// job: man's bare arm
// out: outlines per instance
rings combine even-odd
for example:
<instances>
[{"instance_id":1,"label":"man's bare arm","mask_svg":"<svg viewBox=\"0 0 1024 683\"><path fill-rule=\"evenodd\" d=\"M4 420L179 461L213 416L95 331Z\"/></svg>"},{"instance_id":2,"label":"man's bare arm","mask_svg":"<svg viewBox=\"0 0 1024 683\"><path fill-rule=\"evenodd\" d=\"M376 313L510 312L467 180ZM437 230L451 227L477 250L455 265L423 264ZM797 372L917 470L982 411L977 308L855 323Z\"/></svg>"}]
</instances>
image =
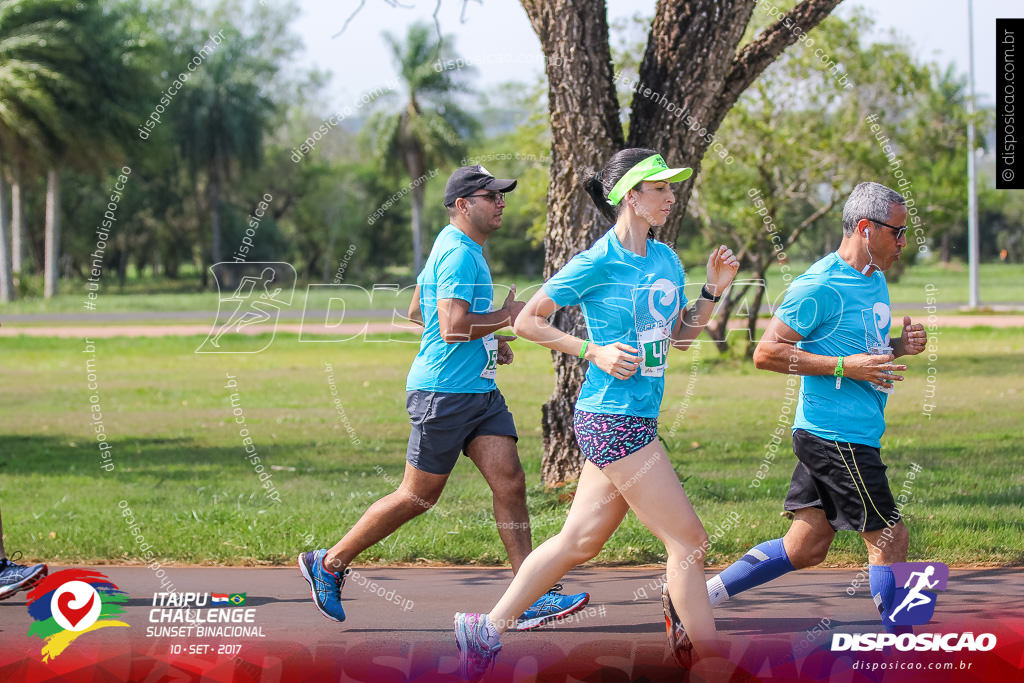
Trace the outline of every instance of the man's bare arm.
<instances>
[{"instance_id":1,"label":"man's bare arm","mask_svg":"<svg viewBox=\"0 0 1024 683\"><path fill-rule=\"evenodd\" d=\"M448 343L459 343L481 338L499 330L513 325L517 316L524 306L523 302L514 301L514 288L502 308L485 314L469 313L469 302L459 299L442 299L438 301L438 313L440 332L443 340Z\"/></svg>"},{"instance_id":2,"label":"man's bare arm","mask_svg":"<svg viewBox=\"0 0 1024 683\"><path fill-rule=\"evenodd\" d=\"M424 325L422 317L422 313L420 305L420 288L418 284L414 290L414 292L408 313L408 319L413 322L421 326Z\"/></svg>"},{"instance_id":3,"label":"man's bare arm","mask_svg":"<svg viewBox=\"0 0 1024 683\"><path fill-rule=\"evenodd\" d=\"M809 376L822 376L833 375L840 357L814 354L795 347L796 343L804 339L801 335L777 318L773 317L758 344L752 357L756 368L780 373ZM892 364L893 356L861 353L843 357L843 377L870 382L886 388L892 387L892 381L903 381L903 376L890 373L906 370L906 366Z\"/></svg>"}]
</instances>

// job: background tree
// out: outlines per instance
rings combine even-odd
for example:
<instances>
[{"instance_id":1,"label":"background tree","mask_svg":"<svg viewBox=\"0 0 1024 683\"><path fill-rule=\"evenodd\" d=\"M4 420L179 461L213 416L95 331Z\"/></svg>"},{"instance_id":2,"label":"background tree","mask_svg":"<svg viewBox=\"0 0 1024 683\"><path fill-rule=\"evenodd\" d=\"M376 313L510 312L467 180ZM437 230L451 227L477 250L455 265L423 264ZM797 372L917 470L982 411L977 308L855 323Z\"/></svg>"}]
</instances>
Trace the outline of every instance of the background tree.
<instances>
[{"instance_id":1,"label":"background tree","mask_svg":"<svg viewBox=\"0 0 1024 683\"><path fill-rule=\"evenodd\" d=\"M798 45L780 57L743 94L720 126L717 138L729 149L727 159L709 153L704 173L697 182L691 209L706 244L725 241L736 248L743 274L726 293L707 332L720 352L728 350L727 326L734 313L746 316L747 357L754 352L757 322L763 304L777 302L783 291L769 292L765 288L767 270L796 256L811 262L839 245L842 202L859 181L874 180L896 186L887 174L887 161L867 119L883 111L900 111L912 117L920 91L929 89L929 69L916 65L906 50L894 41L862 47L857 36L869 34L873 23L859 12L846 20L830 16L813 31L815 51ZM815 53L818 49L841 66L833 74ZM907 162L914 155L902 144ZM800 272L785 272L789 280ZM907 259L917 251L908 248ZM803 240L811 243L801 250Z\"/></svg>"},{"instance_id":2,"label":"background tree","mask_svg":"<svg viewBox=\"0 0 1024 683\"><path fill-rule=\"evenodd\" d=\"M657 98L639 93L633 97L628 139L623 133L613 74L605 2L598 0L521 0L545 53L552 140L552 169L548 200L545 277L549 277L576 253L593 242L604 227L581 184L586 172L600 167L614 151L624 146L654 147L675 164L689 165L699 174L701 161L718 127L739 96L784 49L798 40L798 32L809 32L838 5L839 0L804 0L740 49L740 45L754 8L755 0L659 0L638 76L644 85L659 93ZM577 477L581 463L572 430L572 405L582 383L583 363L554 352L555 391L543 409L544 456L542 474L545 483L552 485ZM656 233L659 239L674 245L680 217L688 202L692 184L683 184L670 222ZM562 309L553 320L560 328L582 333L579 311ZM688 125L679 110L698 125ZM661 102L672 102L673 112Z\"/></svg>"},{"instance_id":3,"label":"background tree","mask_svg":"<svg viewBox=\"0 0 1024 683\"><path fill-rule=\"evenodd\" d=\"M404 41L388 33L383 34L395 60L404 93L404 100L397 109L376 112L367 123L367 131L377 156L385 170L397 177L404 173L409 179L412 204L412 229L414 276L420 272L423 260L423 210L426 185L421 179L432 169L458 162L464 154L466 140L473 137L479 129L478 123L457 102L455 94L469 91L464 79L469 73L454 51L452 37L438 39L432 26L422 23L411 25ZM394 105L397 98L384 95L377 101Z\"/></svg>"},{"instance_id":4,"label":"background tree","mask_svg":"<svg viewBox=\"0 0 1024 683\"><path fill-rule=\"evenodd\" d=\"M0 107L0 193L6 195L5 176L25 165L30 165L37 170L47 165L47 160L62 133L61 113L57 100L60 93L73 86L70 73L79 57L67 18L73 12L73 4L63 0L17 0L0 4L0 100L4 106ZM9 301L13 296L12 264L21 262L20 253L11 254L6 202L2 203L3 219L0 224L0 301ZM19 183L18 205L14 210L20 216L20 187ZM22 238L19 234L16 244L20 252Z\"/></svg>"}]
</instances>

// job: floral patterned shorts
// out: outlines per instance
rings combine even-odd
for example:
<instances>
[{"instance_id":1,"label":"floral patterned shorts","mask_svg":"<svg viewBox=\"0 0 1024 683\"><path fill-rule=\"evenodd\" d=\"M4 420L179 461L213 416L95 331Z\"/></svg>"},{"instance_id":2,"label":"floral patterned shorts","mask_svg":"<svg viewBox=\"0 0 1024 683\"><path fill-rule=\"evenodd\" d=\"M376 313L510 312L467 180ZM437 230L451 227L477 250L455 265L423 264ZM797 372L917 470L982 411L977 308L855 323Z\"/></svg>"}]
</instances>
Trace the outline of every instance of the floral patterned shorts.
<instances>
[{"instance_id":1,"label":"floral patterned shorts","mask_svg":"<svg viewBox=\"0 0 1024 683\"><path fill-rule=\"evenodd\" d=\"M577 442L585 457L600 469L637 451L657 438L657 419L626 415L600 414L576 410L573 421Z\"/></svg>"}]
</instances>

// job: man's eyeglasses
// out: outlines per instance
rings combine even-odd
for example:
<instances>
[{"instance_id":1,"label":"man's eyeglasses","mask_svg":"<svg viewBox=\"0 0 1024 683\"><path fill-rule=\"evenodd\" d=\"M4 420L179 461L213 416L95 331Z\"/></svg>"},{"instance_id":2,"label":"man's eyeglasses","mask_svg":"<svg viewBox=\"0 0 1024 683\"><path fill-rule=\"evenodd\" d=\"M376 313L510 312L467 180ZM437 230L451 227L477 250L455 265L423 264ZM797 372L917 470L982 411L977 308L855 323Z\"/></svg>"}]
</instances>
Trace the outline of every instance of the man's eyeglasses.
<instances>
[{"instance_id":1,"label":"man's eyeglasses","mask_svg":"<svg viewBox=\"0 0 1024 683\"><path fill-rule=\"evenodd\" d=\"M468 195L467 198L485 198L492 202L499 202L505 203L505 193L501 192L488 192L490 193Z\"/></svg>"},{"instance_id":2,"label":"man's eyeglasses","mask_svg":"<svg viewBox=\"0 0 1024 683\"><path fill-rule=\"evenodd\" d=\"M895 240L898 241L906 232L908 228L906 225L897 227L898 226L893 226L877 220L870 221L882 226L886 227L895 231Z\"/></svg>"}]
</instances>

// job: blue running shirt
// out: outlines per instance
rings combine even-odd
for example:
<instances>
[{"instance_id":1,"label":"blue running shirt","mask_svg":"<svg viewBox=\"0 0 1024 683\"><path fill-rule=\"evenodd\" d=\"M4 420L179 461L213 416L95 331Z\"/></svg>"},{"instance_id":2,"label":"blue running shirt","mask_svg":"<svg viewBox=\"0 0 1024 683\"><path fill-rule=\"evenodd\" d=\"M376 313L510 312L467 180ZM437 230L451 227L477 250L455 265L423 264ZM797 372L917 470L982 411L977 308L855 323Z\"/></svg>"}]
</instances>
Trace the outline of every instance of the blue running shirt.
<instances>
[{"instance_id":1,"label":"blue running shirt","mask_svg":"<svg viewBox=\"0 0 1024 683\"><path fill-rule=\"evenodd\" d=\"M873 345L890 345L891 310L887 283L883 273L877 270L869 277L861 274L834 252L813 264L805 273L794 280L774 315L804 338L797 346L810 353L827 356L846 356L867 352ZM821 438L878 447L885 429L884 412L887 395L874 389L870 382L843 378L837 391L834 376L802 376L800 398L792 429L803 429Z\"/></svg>"},{"instance_id":2,"label":"blue running shirt","mask_svg":"<svg viewBox=\"0 0 1024 683\"><path fill-rule=\"evenodd\" d=\"M575 408L589 412L658 418L664 387L664 374L671 330L687 301L683 291L686 276L679 258L669 246L653 239L647 239L647 255L643 257L623 247L612 228L589 249L576 255L542 287L546 293L559 307L581 305L591 342L600 345L622 342L642 351L642 366L628 380L613 378L591 362Z\"/></svg>"},{"instance_id":3,"label":"blue running shirt","mask_svg":"<svg viewBox=\"0 0 1024 683\"><path fill-rule=\"evenodd\" d=\"M497 344L493 334L466 342L448 343L441 338L437 308L438 299L460 299L470 303L469 313L479 314L492 312L493 290L489 268L483 256L482 247L450 223L441 231L417 280L420 290L420 306L424 327L419 350L408 375L406 389L447 393L486 393L496 389L495 376Z\"/></svg>"}]
</instances>

